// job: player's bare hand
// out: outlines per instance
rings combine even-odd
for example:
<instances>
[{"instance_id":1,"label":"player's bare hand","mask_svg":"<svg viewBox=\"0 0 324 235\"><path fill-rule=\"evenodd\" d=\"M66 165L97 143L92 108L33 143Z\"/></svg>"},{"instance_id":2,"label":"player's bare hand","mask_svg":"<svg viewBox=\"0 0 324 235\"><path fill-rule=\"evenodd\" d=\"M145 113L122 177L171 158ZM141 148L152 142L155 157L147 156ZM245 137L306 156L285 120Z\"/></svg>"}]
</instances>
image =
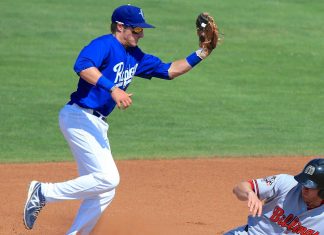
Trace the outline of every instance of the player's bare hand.
<instances>
[{"instance_id":1,"label":"player's bare hand","mask_svg":"<svg viewBox=\"0 0 324 235\"><path fill-rule=\"evenodd\" d=\"M256 216L256 215L260 217L262 213L262 208L263 204L257 196L253 191L250 191L248 194L248 205L250 214L254 217Z\"/></svg>"},{"instance_id":2,"label":"player's bare hand","mask_svg":"<svg viewBox=\"0 0 324 235\"><path fill-rule=\"evenodd\" d=\"M132 94L129 94L124 91L123 90L119 88L115 88L111 93L111 95L113 99L116 103L118 108L121 109L126 109L132 104L132 100L131 98Z\"/></svg>"}]
</instances>

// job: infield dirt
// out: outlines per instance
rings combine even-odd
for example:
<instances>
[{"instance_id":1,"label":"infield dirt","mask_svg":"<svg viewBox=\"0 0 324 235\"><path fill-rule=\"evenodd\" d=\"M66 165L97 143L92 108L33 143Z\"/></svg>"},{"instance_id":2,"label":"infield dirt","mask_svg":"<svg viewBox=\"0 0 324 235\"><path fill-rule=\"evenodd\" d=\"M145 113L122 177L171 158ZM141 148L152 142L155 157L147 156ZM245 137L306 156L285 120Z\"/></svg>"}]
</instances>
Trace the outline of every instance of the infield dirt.
<instances>
[{"instance_id":1,"label":"infield dirt","mask_svg":"<svg viewBox=\"0 0 324 235\"><path fill-rule=\"evenodd\" d=\"M297 174L312 157L277 157L259 158L242 157L238 158L220 158L187 160L146 160L116 161L122 178L116 193L116 197L100 219L92 235L218 235L230 229L246 223L247 209L246 203L237 200L232 193L232 189L235 184L243 180L262 177L280 173ZM42 210L33 230L26 230L22 222L22 215L28 187L31 180L37 180L45 182L60 182L77 177L76 163L72 162L67 163L17 164L0 164L0 173L1 190L0 197L0 235L7 235L15 234L24 235L58 235L65 234L71 224L79 206L80 201L67 201L49 204Z\"/></svg>"}]
</instances>

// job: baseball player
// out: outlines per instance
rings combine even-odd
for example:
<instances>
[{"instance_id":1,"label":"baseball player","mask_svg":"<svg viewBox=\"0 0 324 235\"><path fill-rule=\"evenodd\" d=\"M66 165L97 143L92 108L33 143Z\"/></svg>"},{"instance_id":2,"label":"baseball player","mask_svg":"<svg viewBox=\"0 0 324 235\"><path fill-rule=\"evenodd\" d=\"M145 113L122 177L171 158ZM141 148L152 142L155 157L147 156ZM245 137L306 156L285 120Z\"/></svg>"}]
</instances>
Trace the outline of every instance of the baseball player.
<instances>
[{"instance_id":1,"label":"baseball player","mask_svg":"<svg viewBox=\"0 0 324 235\"><path fill-rule=\"evenodd\" d=\"M262 179L251 180L239 183L233 190L238 199L244 201L248 201L248 205L250 214L247 225L242 226L228 232L224 235L243 235L247 234L256 235L292 234L309 235L324 235L324 158L320 159L314 159L307 163L302 172L295 176L283 174L272 176Z\"/></svg>"},{"instance_id":2,"label":"baseball player","mask_svg":"<svg viewBox=\"0 0 324 235\"><path fill-rule=\"evenodd\" d=\"M51 183L32 181L30 185L24 210L24 224L27 229L32 229L40 211L48 203L76 199L83 200L78 213L67 234L89 234L105 209L111 202L115 194L115 189L119 183L120 178L118 170L113 159L107 133L109 125L106 121L107 116L113 111L116 105L120 109L127 109L132 103L132 94L125 92L135 76L147 79L154 77L170 80L187 72L208 56L216 46L217 40L217 30L212 32L212 40L208 39L207 31L203 30L205 36L200 38L200 48L185 58L169 63L162 62L157 56L144 53L138 46L139 40L144 37L144 28L155 28L145 20L143 10L139 7L128 5L124 5L115 9L111 17L111 34L104 35L95 39L82 49L75 62L74 69L79 78L77 89L70 95L70 100L61 110L59 116L60 128L72 152L77 164L79 177L61 183ZM206 29L209 23L202 17L202 27Z\"/></svg>"}]
</instances>

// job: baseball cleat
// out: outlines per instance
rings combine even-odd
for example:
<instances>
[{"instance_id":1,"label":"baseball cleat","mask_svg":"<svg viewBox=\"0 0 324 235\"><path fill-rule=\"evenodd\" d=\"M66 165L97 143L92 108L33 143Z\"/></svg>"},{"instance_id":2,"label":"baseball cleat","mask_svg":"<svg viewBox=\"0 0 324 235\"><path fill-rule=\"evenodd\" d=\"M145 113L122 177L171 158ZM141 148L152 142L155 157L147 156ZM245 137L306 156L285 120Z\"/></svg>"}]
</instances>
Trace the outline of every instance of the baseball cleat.
<instances>
[{"instance_id":1,"label":"baseball cleat","mask_svg":"<svg viewBox=\"0 0 324 235\"><path fill-rule=\"evenodd\" d=\"M27 198L24 210L24 214L23 219L26 229L32 229L37 217L41 210L45 205L45 198L41 192L41 183L36 181L32 181L29 187L28 195Z\"/></svg>"}]
</instances>

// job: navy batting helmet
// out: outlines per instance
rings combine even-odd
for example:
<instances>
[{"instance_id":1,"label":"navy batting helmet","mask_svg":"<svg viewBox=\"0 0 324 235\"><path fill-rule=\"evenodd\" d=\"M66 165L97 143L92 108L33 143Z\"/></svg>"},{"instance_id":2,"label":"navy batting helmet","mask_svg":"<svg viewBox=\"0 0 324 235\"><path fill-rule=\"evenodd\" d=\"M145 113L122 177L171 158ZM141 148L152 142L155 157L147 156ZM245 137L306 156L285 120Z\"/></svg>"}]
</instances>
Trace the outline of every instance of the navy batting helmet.
<instances>
[{"instance_id":1,"label":"navy batting helmet","mask_svg":"<svg viewBox=\"0 0 324 235\"><path fill-rule=\"evenodd\" d=\"M323 159L317 158L319 159L314 159L307 163L302 172L294 177L297 182L308 188L316 189L320 189L319 196L324 199L324 159L322 158Z\"/></svg>"}]
</instances>

